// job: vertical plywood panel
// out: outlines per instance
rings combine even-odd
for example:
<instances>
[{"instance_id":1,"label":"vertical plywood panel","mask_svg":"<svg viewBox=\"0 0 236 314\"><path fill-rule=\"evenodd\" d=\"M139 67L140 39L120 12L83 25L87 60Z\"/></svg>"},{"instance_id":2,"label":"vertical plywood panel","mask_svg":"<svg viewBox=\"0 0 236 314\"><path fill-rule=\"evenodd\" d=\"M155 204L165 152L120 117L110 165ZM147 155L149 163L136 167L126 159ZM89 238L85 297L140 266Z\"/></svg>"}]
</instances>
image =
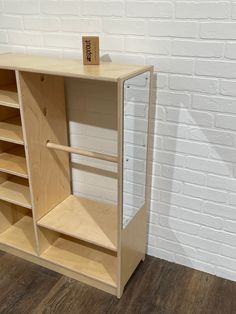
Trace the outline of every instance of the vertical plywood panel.
<instances>
[{"instance_id":1,"label":"vertical plywood panel","mask_svg":"<svg viewBox=\"0 0 236 314\"><path fill-rule=\"evenodd\" d=\"M45 75L23 72L19 72L19 87L21 92L22 120L27 144L26 148L29 160L29 172L33 197L33 204L36 220L40 219L43 216L59 203L71 194L70 184L69 158L68 153L49 150L45 145L48 140L58 144L67 145L67 127L64 92L64 78L50 75Z\"/></svg>"}]
</instances>

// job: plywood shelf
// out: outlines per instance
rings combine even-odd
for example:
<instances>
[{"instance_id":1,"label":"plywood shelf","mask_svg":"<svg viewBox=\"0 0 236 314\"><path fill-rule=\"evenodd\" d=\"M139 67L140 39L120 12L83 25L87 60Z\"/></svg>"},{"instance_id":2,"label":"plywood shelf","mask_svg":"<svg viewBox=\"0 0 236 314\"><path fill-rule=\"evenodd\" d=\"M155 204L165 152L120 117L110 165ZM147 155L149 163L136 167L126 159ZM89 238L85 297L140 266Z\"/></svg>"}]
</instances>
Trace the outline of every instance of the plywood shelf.
<instances>
[{"instance_id":1,"label":"plywood shelf","mask_svg":"<svg viewBox=\"0 0 236 314\"><path fill-rule=\"evenodd\" d=\"M71 195L64 201L58 205L41 219L38 221L38 225L42 226L47 228L88 242L114 251L117 251L117 209L112 205L77 197L73 195Z\"/></svg>"},{"instance_id":2,"label":"plywood shelf","mask_svg":"<svg viewBox=\"0 0 236 314\"><path fill-rule=\"evenodd\" d=\"M0 243L28 253L34 255L36 255L35 250L36 244L35 246L34 238L35 238L33 226L33 221L31 217L29 216L25 216L13 225L0 235Z\"/></svg>"},{"instance_id":3,"label":"plywood shelf","mask_svg":"<svg viewBox=\"0 0 236 314\"><path fill-rule=\"evenodd\" d=\"M6 141L22 145L24 144L22 129L20 117L19 116L0 122L0 140Z\"/></svg>"},{"instance_id":4,"label":"plywood shelf","mask_svg":"<svg viewBox=\"0 0 236 314\"><path fill-rule=\"evenodd\" d=\"M20 108L18 96L15 85L11 85L4 87L4 89L3 90L1 86L0 88L0 105L18 109Z\"/></svg>"},{"instance_id":5,"label":"plywood shelf","mask_svg":"<svg viewBox=\"0 0 236 314\"><path fill-rule=\"evenodd\" d=\"M26 178L28 177L27 172L26 160L24 155L24 151L23 147L19 146L17 146L12 149L0 154L0 171L11 174Z\"/></svg>"},{"instance_id":6,"label":"plywood shelf","mask_svg":"<svg viewBox=\"0 0 236 314\"><path fill-rule=\"evenodd\" d=\"M11 179L6 181L0 184L0 199L26 208L31 208L30 193L30 192L29 188L21 178L13 178Z\"/></svg>"},{"instance_id":7,"label":"plywood shelf","mask_svg":"<svg viewBox=\"0 0 236 314\"><path fill-rule=\"evenodd\" d=\"M84 246L78 242L71 241L71 240L60 237L41 255L41 257L57 265L59 265L76 272L80 274L111 286L116 288L116 271L117 259L115 256L108 254L104 252L98 251L91 247Z\"/></svg>"}]
</instances>

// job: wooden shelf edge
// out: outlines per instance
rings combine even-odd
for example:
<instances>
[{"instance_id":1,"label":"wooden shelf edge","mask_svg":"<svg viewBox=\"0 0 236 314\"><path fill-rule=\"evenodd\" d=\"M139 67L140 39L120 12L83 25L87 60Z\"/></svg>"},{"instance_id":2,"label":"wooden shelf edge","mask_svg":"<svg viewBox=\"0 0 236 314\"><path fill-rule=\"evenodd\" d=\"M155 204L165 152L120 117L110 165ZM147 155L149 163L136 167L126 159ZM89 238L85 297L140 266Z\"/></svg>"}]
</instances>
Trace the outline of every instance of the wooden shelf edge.
<instances>
[{"instance_id":1,"label":"wooden shelf edge","mask_svg":"<svg viewBox=\"0 0 236 314\"><path fill-rule=\"evenodd\" d=\"M9 198L3 197L0 196L0 200L5 201L9 203L11 203L25 208L32 209L32 206L30 205L24 204L20 202L18 202L14 200Z\"/></svg>"},{"instance_id":2,"label":"wooden shelf edge","mask_svg":"<svg viewBox=\"0 0 236 314\"><path fill-rule=\"evenodd\" d=\"M0 100L0 106L2 106L16 109L20 109L20 106L17 104L10 103L4 102Z\"/></svg>"},{"instance_id":3,"label":"wooden shelf edge","mask_svg":"<svg viewBox=\"0 0 236 314\"><path fill-rule=\"evenodd\" d=\"M18 172L15 172L5 168L2 168L0 165L0 171L4 173L9 174L20 177L26 179L28 179L28 175L27 174L25 175Z\"/></svg>"},{"instance_id":4,"label":"wooden shelf edge","mask_svg":"<svg viewBox=\"0 0 236 314\"><path fill-rule=\"evenodd\" d=\"M5 137L0 135L0 141L8 142L11 143L20 145L24 146L24 142L22 141L15 140L8 137Z\"/></svg>"}]
</instances>

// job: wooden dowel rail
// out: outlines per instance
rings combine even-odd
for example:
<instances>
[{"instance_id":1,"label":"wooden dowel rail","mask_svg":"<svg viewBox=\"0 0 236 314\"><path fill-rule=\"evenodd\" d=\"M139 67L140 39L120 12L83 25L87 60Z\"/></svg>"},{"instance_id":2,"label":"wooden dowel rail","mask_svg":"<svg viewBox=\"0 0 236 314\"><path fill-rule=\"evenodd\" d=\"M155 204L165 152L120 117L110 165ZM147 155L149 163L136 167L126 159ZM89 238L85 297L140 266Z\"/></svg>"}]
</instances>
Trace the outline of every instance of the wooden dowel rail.
<instances>
[{"instance_id":1,"label":"wooden dowel rail","mask_svg":"<svg viewBox=\"0 0 236 314\"><path fill-rule=\"evenodd\" d=\"M47 148L52 149L59 150L80 155L94 158L107 161L116 163L118 162L118 158L114 156L98 153L90 151L84 150L77 148L63 145L52 143L49 140L46 144Z\"/></svg>"}]
</instances>

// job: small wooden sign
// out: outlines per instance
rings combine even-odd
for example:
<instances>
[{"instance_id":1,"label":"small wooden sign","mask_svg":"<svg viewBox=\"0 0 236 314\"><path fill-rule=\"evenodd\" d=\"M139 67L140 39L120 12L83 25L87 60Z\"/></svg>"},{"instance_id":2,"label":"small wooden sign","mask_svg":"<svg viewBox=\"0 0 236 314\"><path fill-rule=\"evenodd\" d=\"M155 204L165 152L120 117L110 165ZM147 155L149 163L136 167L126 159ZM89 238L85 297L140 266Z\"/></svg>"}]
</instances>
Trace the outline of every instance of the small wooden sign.
<instances>
[{"instance_id":1,"label":"small wooden sign","mask_svg":"<svg viewBox=\"0 0 236 314\"><path fill-rule=\"evenodd\" d=\"M83 47L83 64L86 65L98 65L99 63L99 37L97 36L84 36L82 37Z\"/></svg>"}]
</instances>

